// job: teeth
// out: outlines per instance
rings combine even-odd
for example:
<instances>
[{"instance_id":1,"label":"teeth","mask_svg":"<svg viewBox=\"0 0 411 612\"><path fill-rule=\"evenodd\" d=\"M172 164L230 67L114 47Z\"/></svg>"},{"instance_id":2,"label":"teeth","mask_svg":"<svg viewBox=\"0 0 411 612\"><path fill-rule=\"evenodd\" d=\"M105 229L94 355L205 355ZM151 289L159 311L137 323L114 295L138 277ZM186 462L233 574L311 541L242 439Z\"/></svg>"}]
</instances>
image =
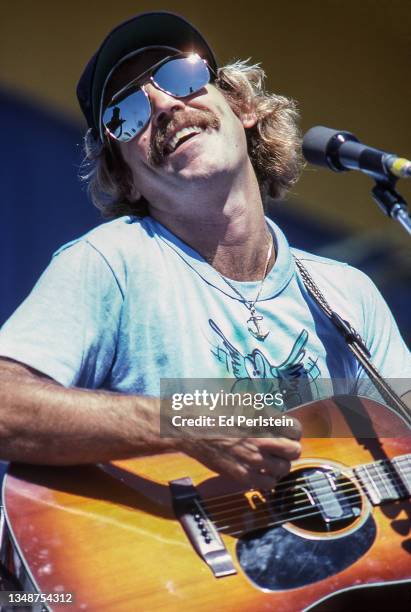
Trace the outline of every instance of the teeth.
<instances>
[{"instance_id":1,"label":"teeth","mask_svg":"<svg viewBox=\"0 0 411 612\"><path fill-rule=\"evenodd\" d=\"M189 126L184 128L183 128L175 133L168 143L167 148L172 152L175 150L180 140L190 134L195 133L200 133L203 129L198 126Z\"/></svg>"}]
</instances>

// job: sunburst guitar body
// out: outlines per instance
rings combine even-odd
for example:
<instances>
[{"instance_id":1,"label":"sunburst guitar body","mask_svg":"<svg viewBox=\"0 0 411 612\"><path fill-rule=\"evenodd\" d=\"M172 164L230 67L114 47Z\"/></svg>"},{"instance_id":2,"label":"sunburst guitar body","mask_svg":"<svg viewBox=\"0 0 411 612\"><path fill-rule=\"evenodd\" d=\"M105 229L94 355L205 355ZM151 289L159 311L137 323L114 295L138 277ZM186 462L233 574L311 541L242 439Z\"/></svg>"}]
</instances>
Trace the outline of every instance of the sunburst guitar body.
<instances>
[{"instance_id":1,"label":"sunburst guitar body","mask_svg":"<svg viewBox=\"0 0 411 612\"><path fill-rule=\"evenodd\" d=\"M24 588L39 593L74 593L72 604L47 604L53 610L179 612L243 612L254 611L298 612L348 590L411 581L410 495L411 491L411 431L405 421L390 409L370 400L341 397L308 404L293 411L305 431L302 458L294 463L290 474L269 491L254 489L244 492L184 454L153 455L100 466L53 468L13 465L4 481L3 499L5 521L2 550L3 563L21 579Z\"/></svg>"}]
</instances>

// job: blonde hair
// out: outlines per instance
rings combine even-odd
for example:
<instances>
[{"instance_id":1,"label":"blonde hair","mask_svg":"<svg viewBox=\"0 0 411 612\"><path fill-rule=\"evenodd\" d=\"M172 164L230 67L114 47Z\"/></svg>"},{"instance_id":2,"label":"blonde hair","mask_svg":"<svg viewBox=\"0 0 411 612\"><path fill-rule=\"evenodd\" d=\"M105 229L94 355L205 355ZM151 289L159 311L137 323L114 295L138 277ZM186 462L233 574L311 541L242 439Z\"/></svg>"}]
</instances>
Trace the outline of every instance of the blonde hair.
<instances>
[{"instance_id":1,"label":"blonde hair","mask_svg":"<svg viewBox=\"0 0 411 612\"><path fill-rule=\"evenodd\" d=\"M289 98L266 92L264 88L265 73L258 64L251 64L248 60L234 62L219 69L214 85L223 93L234 112L239 116L244 112L256 114L257 123L246 131L249 155L258 180L263 201L268 196L277 199L282 198L286 192L298 179L302 166L300 133L297 125L298 113L295 102ZM87 181L89 193L92 201L105 218L113 218L128 214L142 216L148 214L148 203L143 197L137 200L133 199L133 186L131 170L123 160L115 142L101 142L95 139L89 129L85 137L85 158L80 173L81 179Z\"/></svg>"}]
</instances>

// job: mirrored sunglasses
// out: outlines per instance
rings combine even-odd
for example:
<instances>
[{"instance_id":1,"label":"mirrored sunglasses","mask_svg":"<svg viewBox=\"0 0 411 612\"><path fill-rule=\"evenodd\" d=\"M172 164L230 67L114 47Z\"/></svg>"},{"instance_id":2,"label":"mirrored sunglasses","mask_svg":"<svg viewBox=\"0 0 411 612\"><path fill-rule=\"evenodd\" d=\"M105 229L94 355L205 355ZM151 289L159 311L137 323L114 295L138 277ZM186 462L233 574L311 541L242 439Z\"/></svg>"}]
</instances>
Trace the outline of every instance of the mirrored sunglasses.
<instances>
[{"instance_id":1,"label":"mirrored sunglasses","mask_svg":"<svg viewBox=\"0 0 411 612\"><path fill-rule=\"evenodd\" d=\"M198 92L210 82L212 75L209 67L206 61L196 54L189 54L185 53L163 59L137 78L128 84L113 96L102 112L101 119L102 130L114 139L123 142L128 142L142 132L151 118L152 110L149 98L143 87L146 83L150 83L158 89L175 98L183 98ZM103 141L103 134L100 135Z\"/></svg>"}]
</instances>

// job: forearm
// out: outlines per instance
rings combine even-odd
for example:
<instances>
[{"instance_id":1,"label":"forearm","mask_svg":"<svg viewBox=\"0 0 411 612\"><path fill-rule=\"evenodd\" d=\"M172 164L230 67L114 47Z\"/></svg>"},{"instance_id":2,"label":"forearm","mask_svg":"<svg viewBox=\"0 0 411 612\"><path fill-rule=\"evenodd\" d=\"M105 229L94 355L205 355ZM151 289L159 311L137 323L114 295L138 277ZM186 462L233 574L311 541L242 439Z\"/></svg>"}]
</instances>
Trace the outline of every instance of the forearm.
<instances>
[{"instance_id":1,"label":"forearm","mask_svg":"<svg viewBox=\"0 0 411 612\"><path fill-rule=\"evenodd\" d=\"M0 369L0 458L5 460L41 464L67 465L82 463L93 463L129 457L148 452L158 452L171 449L171 441L159 437L159 402L155 399L109 392L77 389L67 389L48 379L31 374L20 364L2 362Z\"/></svg>"}]
</instances>

